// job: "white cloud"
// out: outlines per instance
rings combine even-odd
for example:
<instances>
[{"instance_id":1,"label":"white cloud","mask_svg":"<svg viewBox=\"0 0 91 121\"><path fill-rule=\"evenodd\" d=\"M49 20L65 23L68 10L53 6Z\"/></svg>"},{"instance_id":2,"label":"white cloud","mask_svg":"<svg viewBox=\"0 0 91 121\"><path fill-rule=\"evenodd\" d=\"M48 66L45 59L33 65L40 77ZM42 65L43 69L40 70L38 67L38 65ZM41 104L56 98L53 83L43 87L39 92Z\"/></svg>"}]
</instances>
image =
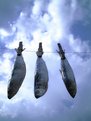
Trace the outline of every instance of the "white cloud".
<instances>
[{"instance_id":1,"label":"white cloud","mask_svg":"<svg viewBox=\"0 0 91 121\"><path fill-rule=\"evenodd\" d=\"M12 55L10 54L5 53L4 55L3 53L3 58L5 59L0 59L0 75L2 76L7 80L9 77L10 79L10 76L12 68L11 69L12 64L10 60L12 57Z\"/></svg>"},{"instance_id":2,"label":"white cloud","mask_svg":"<svg viewBox=\"0 0 91 121\"><path fill-rule=\"evenodd\" d=\"M24 12L21 13L19 18L16 22L16 23L12 25L12 28L17 28L16 35L13 41L8 43L7 44L6 46L11 49L18 47L18 42L23 40L24 48L26 48L27 49L23 52L23 56L26 64L27 69L27 73L24 81L19 91L15 97L13 99L9 100L7 98L7 87L9 76L13 66L12 62L9 60L14 56L6 52L3 56L3 64L1 59L0 64L1 64L0 69L0 74L4 76L8 76L4 82L0 82L0 91L1 101L0 99L1 105L0 112L1 116L3 116L18 117L20 113L21 114L25 117L30 117L28 118L34 120L37 118L41 120L40 117L45 119L43 120L49 120L53 119L54 121L58 120L56 118L60 121L60 119L63 121L70 121L72 116L72 121L75 121L74 117L76 116L80 116L81 115L77 113L83 112L84 103L80 104L82 103L79 102L86 98L86 96L82 97L83 93L86 93L82 91L85 91L84 86L86 82L86 78L88 81L88 76L90 76L90 73L91 69L87 66L90 65L90 58L86 61L83 60L79 55L72 53L73 54L67 53L67 57L74 71L76 78L78 90L76 97L74 100L70 97L67 91L61 78L60 71L59 73L60 65L60 56L54 53L44 53L43 58L45 61L47 65L49 73L49 87L47 92L44 96L37 100L35 99L33 90L34 88L34 79L35 65L37 56L36 55L36 50L37 52L39 42L43 42L43 46L44 52L49 52L56 51L57 47L57 42L61 42L63 46L66 51L89 51L88 46L85 42L84 44L80 39L74 39L73 35L71 34L70 33L69 28L71 24L74 19L74 12L76 9L76 1L73 1L69 4L66 3L66 1L58 1L52 0L52 1L48 3L46 8L44 8L45 11L43 17L40 13L44 9L39 6L43 4L41 1L35 2L32 13L30 15ZM70 102L72 102L72 106L68 106L68 108L63 102L63 100L67 100ZM34 51L35 52L30 52L30 51ZM55 44L55 46L51 46ZM87 92L88 94L88 90L86 90ZM4 34L1 35L4 36ZM89 104L89 99L88 102Z\"/></svg>"}]
</instances>

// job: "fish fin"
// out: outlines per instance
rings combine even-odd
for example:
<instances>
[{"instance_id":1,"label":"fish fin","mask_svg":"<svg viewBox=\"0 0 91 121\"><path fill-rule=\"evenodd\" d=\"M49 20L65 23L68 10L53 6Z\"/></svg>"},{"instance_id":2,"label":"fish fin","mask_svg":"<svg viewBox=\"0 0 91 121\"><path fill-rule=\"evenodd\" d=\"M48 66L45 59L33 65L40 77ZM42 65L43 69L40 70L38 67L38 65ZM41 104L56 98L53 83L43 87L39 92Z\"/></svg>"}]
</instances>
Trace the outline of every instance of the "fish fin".
<instances>
[{"instance_id":1,"label":"fish fin","mask_svg":"<svg viewBox=\"0 0 91 121\"><path fill-rule=\"evenodd\" d=\"M62 75L62 70L60 68L59 70Z\"/></svg>"}]
</instances>

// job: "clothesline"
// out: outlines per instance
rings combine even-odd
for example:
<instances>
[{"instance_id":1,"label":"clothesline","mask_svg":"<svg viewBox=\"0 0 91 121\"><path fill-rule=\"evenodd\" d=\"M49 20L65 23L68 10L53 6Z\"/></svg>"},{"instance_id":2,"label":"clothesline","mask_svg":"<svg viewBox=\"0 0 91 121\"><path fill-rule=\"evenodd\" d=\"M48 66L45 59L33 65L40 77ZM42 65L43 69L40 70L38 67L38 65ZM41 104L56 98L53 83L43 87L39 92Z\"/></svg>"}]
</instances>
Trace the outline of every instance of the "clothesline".
<instances>
[{"instance_id":1,"label":"clothesline","mask_svg":"<svg viewBox=\"0 0 91 121\"><path fill-rule=\"evenodd\" d=\"M87 54L91 54L91 52L84 52L86 51L82 52L73 51L75 52L70 52L65 51L65 53L71 54L72 53L72 54L79 53ZM24 52L36 53L37 51L25 50ZM44 51L44 53L57 53L57 51L53 52L54 51Z\"/></svg>"}]
</instances>

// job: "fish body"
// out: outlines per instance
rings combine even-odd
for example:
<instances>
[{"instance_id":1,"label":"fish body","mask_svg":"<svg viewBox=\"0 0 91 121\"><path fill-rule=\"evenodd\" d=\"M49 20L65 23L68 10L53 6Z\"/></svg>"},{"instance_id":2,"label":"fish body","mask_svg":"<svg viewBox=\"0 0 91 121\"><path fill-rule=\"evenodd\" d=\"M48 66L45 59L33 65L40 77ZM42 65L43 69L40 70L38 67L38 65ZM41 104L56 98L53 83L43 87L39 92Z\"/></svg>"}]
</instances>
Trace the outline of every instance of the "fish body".
<instances>
[{"instance_id":1,"label":"fish body","mask_svg":"<svg viewBox=\"0 0 91 121\"><path fill-rule=\"evenodd\" d=\"M41 58L39 57L38 56L36 63L36 72L34 80L34 94L36 98L38 98L44 95L46 92L48 88L48 71L45 63L43 59L42 60L42 56Z\"/></svg>"},{"instance_id":2,"label":"fish body","mask_svg":"<svg viewBox=\"0 0 91 121\"><path fill-rule=\"evenodd\" d=\"M77 90L76 85L76 83L73 71L69 63L66 58L62 60L61 61L61 72L62 78L67 89L70 95L74 98L76 94Z\"/></svg>"},{"instance_id":3,"label":"fish body","mask_svg":"<svg viewBox=\"0 0 91 121\"><path fill-rule=\"evenodd\" d=\"M26 66L23 58L21 54L20 56L17 56L15 62L11 77L10 82L9 80L8 91L8 98L10 99L14 96L15 96L22 84L26 74Z\"/></svg>"}]
</instances>

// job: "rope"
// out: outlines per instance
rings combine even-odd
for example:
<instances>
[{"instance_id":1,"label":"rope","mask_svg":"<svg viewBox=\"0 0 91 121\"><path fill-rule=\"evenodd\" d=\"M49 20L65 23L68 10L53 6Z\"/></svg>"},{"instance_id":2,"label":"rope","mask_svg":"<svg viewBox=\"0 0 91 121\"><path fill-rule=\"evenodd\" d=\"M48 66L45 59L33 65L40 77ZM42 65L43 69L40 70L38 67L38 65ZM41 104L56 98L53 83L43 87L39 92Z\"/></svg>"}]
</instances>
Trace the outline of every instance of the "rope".
<instances>
[{"instance_id":1,"label":"rope","mask_svg":"<svg viewBox=\"0 0 91 121\"><path fill-rule=\"evenodd\" d=\"M76 53L81 54L79 53L86 54L91 54L91 52L84 52L86 51L82 52L76 52L78 51L69 52L65 51L65 53L72 54L78 54ZM25 50L24 52L36 53L37 51ZM58 53L55 51L56 52L50 51L44 51L44 53L51 53L49 54L54 53Z\"/></svg>"}]
</instances>

